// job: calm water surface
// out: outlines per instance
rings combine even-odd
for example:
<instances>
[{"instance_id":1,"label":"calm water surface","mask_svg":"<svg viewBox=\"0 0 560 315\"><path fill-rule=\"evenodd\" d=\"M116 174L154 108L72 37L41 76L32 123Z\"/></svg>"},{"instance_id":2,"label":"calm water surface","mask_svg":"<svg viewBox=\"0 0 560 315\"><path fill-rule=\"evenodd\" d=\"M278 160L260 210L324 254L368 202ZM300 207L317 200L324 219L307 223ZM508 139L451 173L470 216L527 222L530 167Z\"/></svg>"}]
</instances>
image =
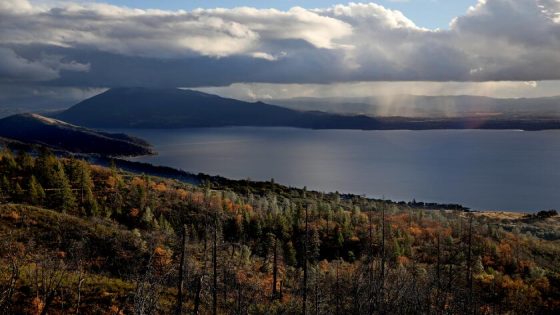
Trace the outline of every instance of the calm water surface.
<instances>
[{"instance_id":1,"label":"calm water surface","mask_svg":"<svg viewBox=\"0 0 560 315\"><path fill-rule=\"evenodd\" d=\"M119 130L149 140L160 155L132 159L159 165L165 165L196 173L200 172L237 179L268 180L274 178L277 183L323 191L339 191L407 201L414 199L429 202L460 203L473 209L531 211L560 207L560 131L523 132L515 131L446 130L442 131L372 131L308 130L288 128L266 128L233 127L223 128L164 130Z\"/></svg>"}]
</instances>

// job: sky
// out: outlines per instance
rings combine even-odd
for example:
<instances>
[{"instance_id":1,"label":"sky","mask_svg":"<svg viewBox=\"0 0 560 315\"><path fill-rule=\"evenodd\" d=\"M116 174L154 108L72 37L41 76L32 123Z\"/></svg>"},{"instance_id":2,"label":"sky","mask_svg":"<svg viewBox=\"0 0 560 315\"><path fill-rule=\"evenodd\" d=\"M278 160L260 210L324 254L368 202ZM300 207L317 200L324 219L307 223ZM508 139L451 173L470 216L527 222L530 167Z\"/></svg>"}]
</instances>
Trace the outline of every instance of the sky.
<instances>
[{"instance_id":1,"label":"sky","mask_svg":"<svg viewBox=\"0 0 560 315\"><path fill-rule=\"evenodd\" d=\"M375 2L314 1L207 1L106 0L92 1L45 0L0 0L0 106L15 106L29 102L56 103L70 102L112 87L129 86L176 87L196 88L246 99L279 98L330 95L345 96L383 94L405 94L438 95L471 94L498 97L532 97L557 95L560 83L560 0L379 0Z\"/></svg>"},{"instance_id":2,"label":"sky","mask_svg":"<svg viewBox=\"0 0 560 315\"><path fill-rule=\"evenodd\" d=\"M259 8L275 8L281 10L287 10L294 6L298 6L311 9L316 8L324 8L343 3L339 0L308 0L304 1L290 0L257 0L249 1L227 0L168 0L164 1L158 0L109 0L107 2L112 4L145 9L152 8L157 8L167 10L191 10L199 8L215 8L219 7L230 8L245 6ZM438 28L442 29L446 29L453 18L466 12L469 7L476 4L477 0L382 0L375 2L389 8L397 10L402 12L419 26L434 29Z\"/></svg>"}]
</instances>

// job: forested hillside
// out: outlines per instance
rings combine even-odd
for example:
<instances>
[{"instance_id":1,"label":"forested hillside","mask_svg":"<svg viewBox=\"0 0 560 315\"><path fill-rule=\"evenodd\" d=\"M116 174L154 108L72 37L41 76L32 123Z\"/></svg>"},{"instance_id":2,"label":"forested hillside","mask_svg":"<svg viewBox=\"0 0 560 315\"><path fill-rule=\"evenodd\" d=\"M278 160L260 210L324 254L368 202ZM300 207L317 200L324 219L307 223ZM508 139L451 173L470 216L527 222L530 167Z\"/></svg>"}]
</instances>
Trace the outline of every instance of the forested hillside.
<instances>
[{"instance_id":1,"label":"forested hillside","mask_svg":"<svg viewBox=\"0 0 560 315\"><path fill-rule=\"evenodd\" d=\"M346 198L336 193L326 194L286 188L271 182L270 189L254 189L249 183L244 190L210 185L194 186L177 181L124 172L115 167L105 168L74 159L58 158L44 150L34 156L3 150L0 158L0 314L289 314L552 314L560 311L560 220L554 211L530 216L419 209L358 197Z\"/></svg>"}]
</instances>

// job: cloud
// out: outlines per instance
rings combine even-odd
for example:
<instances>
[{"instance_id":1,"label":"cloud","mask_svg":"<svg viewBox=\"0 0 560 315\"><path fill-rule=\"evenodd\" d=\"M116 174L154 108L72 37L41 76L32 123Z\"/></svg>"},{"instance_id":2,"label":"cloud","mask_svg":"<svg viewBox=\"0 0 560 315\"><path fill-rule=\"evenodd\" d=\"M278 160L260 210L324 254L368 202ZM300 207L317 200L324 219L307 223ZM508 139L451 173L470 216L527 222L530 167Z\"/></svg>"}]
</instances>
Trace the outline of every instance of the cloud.
<instances>
[{"instance_id":1,"label":"cloud","mask_svg":"<svg viewBox=\"0 0 560 315\"><path fill-rule=\"evenodd\" d=\"M43 81L51 85L102 86L106 87L128 85L187 86L227 85L238 82L293 83L320 83L366 81L532 81L560 79L560 0L481 0L466 13L452 21L449 30L433 30L420 28L400 12L372 3L354 3L312 10L296 7L286 11L242 7L231 9L199 9L192 11L143 10L103 4L68 3L54 4L7 0L0 5L0 51L6 57L0 63L0 81Z\"/></svg>"},{"instance_id":2,"label":"cloud","mask_svg":"<svg viewBox=\"0 0 560 315\"><path fill-rule=\"evenodd\" d=\"M7 12L20 13L24 13L29 12L33 9L32 8L31 4L26 0L4 0L0 2L0 11Z\"/></svg>"},{"instance_id":3,"label":"cloud","mask_svg":"<svg viewBox=\"0 0 560 315\"><path fill-rule=\"evenodd\" d=\"M352 28L344 22L296 7L284 12L275 9L261 10L250 8L195 10L191 12L131 9L104 4L72 4L65 6L46 9L34 8L22 13L3 8L4 21L0 22L3 29L0 34L3 43L20 44L46 44L67 47L88 46L102 51L134 56L170 58L197 55L220 57L241 54L251 54L257 51L269 41L284 40L302 40L317 48L332 48L334 39L350 34Z\"/></svg>"},{"instance_id":4,"label":"cloud","mask_svg":"<svg viewBox=\"0 0 560 315\"><path fill-rule=\"evenodd\" d=\"M50 68L39 62L30 61L20 57L12 50L4 48L0 48L0 81L5 82L16 81L42 81L51 80L57 78L58 74L56 70Z\"/></svg>"},{"instance_id":5,"label":"cloud","mask_svg":"<svg viewBox=\"0 0 560 315\"><path fill-rule=\"evenodd\" d=\"M255 83L237 83L223 87L202 87L197 89L205 92L243 100L254 101L258 100L265 101L272 99L284 99L306 97L321 98L356 97L356 98L377 96L420 95L428 96L471 95L498 98L546 97L557 96L560 81L543 81L539 82L531 81L449 82L420 82L402 81L400 82L355 82L327 84L277 84Z\"/></svg>"},{"instance_id":6,"label":"cloud","mask_svg":"<svg viewBox=\"0 0 560 315\"><path fill-rule=\"evenodd\" d=\"M36 60L29 60L18 55L14 50L0 47L0 82L4 83L8 83L46 81L53 80L58 78L61 70L70 71L86 72L89 71L89 64L82 64L75 61L63 61L63 56L41 54L40 58Z\"/></svg>"},{"instance_id":7,"label":"cloud","mask_svg":"<svg viewBox=\"0 0 560 315\"><path fill-rule=\"evenodd\" d=\"M39 85L0 85L0 104L2 104L0 111L0 117L17 112L41 110L58 110L69 107L84 99L95 95L104 92L106 89L92 88L58 87L47 87Z\"/></svg>"},{"instance_id":8,"label":"cloud","mask_svg":"<svg viewBox=\"0 0 560 315\"><path fill-rule=\"evenodd\" d=\"M85 72L89 71L89 64L82 64L75 61L64 61L64 56L41 54L41 56L35 60L30 60L20 56L12 49L0 47L0 82L5 82L46 81L53 80L59 77L60 71L70 71Z\"/></svg>"}]
</instances>

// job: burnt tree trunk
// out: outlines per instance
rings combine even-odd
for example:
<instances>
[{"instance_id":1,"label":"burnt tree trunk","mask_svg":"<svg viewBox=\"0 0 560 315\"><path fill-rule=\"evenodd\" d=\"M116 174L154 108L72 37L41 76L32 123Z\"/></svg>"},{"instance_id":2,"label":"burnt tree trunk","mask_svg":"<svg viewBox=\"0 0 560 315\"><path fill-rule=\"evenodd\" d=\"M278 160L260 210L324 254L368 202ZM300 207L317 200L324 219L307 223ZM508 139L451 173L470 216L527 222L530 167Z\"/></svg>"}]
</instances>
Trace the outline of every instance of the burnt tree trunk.
<instances>
[{"instance_id":1,"label":"burnt tree trunk","mask_svg":"<svg viewBox=\"0 0 560 315\"><path fill-rule=\"evenodd\" d=\"M177 299L176 314L178 315L182 314L183 308L183 300L184 292L183 294L184 282L184 273L186 257L187 235L187 228L184 224L182 231L181 248L181 252L179 264L179 277L177 287L178 292L177 295Z\"/></svg>"}]
</instances>

